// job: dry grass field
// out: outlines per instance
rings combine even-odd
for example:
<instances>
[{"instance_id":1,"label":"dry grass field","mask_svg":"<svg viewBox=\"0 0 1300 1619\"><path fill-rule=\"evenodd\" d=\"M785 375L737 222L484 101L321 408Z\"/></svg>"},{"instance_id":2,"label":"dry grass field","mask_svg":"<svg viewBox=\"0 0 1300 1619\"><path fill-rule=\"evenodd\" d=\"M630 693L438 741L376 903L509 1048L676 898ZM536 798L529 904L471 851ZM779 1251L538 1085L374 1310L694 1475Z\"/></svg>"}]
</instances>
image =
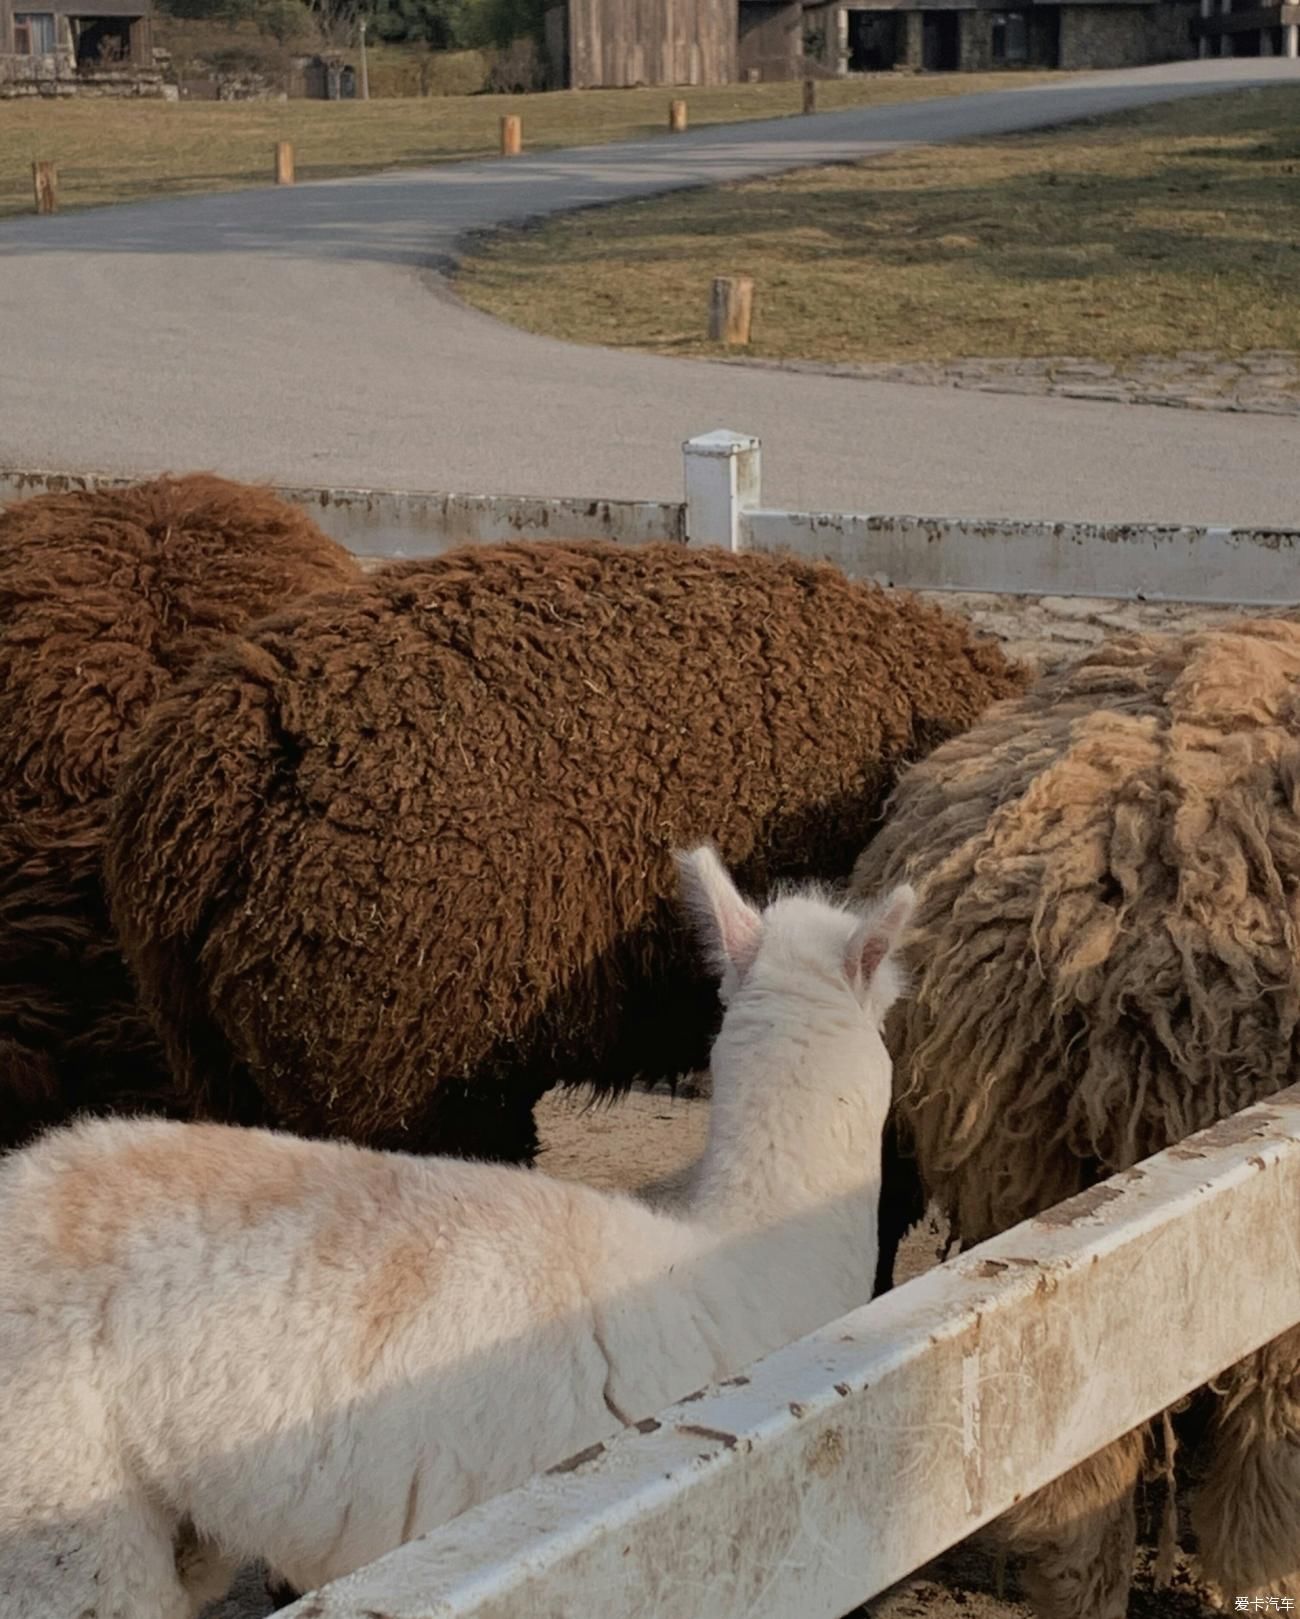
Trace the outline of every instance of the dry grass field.
<instances>
[{"instance_id":1,"label":"dry grass field","mask_svg":"<svg viewBox=\"0 0 1300 1619\"><path fill-rule=\"evenodd\" d=\"M217 191L270 182L274 143L287 139L295 144L298 179L308 180L481 156L498 150L500 116L507 112L522 116L526 150L542 150L627 140L665 132L669 99L685 98L693 126L786 116L799 111L801 91L799 84L760 84L680 91L649 89L556 92L508 96L466 95L342 102L0 102L0 216L32 210L31 162L50 159L59 165L62 206L115 203L142 197ZM824 110L967 93L1029 82L1030 74L886 74L821 85L819 105Z\"/></svg>"},{"instance_id":2,"label":"dry grass field","mask_svg":"<svg viewBox=\"0 0 1300 1619\"><path fill-rule=\"evenodd\" d=\"M686 355L714 354L704 326L712 277L747 273L756 283L752 357L834 363L1076 355L1121 362L1191 350L1228 357L1251 349L1300 350L1300 84L1196 99L1051 131L899 152L863 162L569 215L535 229L500 233L465 262L457 286L469 302L509 322L565 339Z\"/></svg>"}]
</instances>

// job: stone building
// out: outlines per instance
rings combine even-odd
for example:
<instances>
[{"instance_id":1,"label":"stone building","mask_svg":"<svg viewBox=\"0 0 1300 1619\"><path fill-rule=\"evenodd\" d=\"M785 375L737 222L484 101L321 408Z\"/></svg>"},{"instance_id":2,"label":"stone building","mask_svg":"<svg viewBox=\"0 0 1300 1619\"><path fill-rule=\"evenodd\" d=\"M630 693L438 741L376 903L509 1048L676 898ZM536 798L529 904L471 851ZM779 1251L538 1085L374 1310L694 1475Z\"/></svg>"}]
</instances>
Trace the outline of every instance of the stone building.
<instances>
[{"instance_id":1,"label":"stone building","mask_svg":"<svg viewBox=\"0 0 1300 1619\"><path fill-rule=\"evenodd\" d=\"M824 70L834 74L907 68L935 71L976 71L1016 66L1068 69L1115 68L1196 56L1199 0L1061 0L1048 4L1025 0L1010 5L1001 0L831 0L809 8L805 18L810 53Z\"/></svg>"},{"instance_id":2,"label":"stone building","mask_svg":"<svg viewBox=\"0 0 1300 1619\"><path fill-rule=\"evenodd\" d=\"M62 96L81 94L120 95L163 95L162 75L154 69L151 0L0 0L0 97L28 95Z\"/></svg>"}]
</instances>

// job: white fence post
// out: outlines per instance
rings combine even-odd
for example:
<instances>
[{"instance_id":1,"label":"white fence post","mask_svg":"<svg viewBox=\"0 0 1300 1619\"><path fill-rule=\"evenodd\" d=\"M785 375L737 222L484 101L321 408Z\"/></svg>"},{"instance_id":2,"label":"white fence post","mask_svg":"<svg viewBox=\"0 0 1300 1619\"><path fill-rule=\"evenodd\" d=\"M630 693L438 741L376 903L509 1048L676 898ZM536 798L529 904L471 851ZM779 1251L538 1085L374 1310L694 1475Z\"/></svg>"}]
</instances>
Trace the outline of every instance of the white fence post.
<instances>
[{"instance_id":1,"label":"white fence post","mask_svg":"<svg viewBox=\"0 0 1300 1619\"><path fill-rule=\"evenodd\" d=\"M686 536L688 544L718 546L735 551L746 548L742 529L742 513L759 505L761 486L761 450L758 438L721 429L691 439L684 444L686 511Z\"/></svg>"}]
</instances>

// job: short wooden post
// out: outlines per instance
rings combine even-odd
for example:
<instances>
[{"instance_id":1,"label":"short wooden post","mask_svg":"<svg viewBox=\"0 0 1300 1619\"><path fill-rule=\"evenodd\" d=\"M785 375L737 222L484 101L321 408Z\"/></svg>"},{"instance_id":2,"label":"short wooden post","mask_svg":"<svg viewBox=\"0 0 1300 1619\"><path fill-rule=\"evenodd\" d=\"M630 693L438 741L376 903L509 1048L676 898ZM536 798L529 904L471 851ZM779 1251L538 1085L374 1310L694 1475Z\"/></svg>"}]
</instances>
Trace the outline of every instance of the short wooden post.
<instances>
[{"instance_id":1,"label":"short wooden post","mask_svg":"<svg viewBox=\"0 0 1300 1619\"><path fill-rule=\"evenodd\" d=\"M281 141L276 144L275 153L275 181L277 185L291 185L295 183L295 162L293 143L286 141Z\"/></svg>"},{"instance_id":2,"label":"short wooden post","mask_svg":"<svg viewBox=\"0 0 1300 1619\"><path fill-rule=\"evenodd\" d=\"M669 112L669 132L677 133L686 132L688 124L687 102L681 98L670 101Z\"/></svg>"},{"instance_id":3,"label":"short wooden post","mask_svg":"<svg viewBox=\"0 0 1300 1619\"><path fill-rule=\"evenodd\" d=\"M57 187L57 168L54 163L46 161L35 161L32 166L34 202L36 214L45 215L56 213L58 208Z\"/></svg>"},{"instance_id":4,"label":"short wooden post","mask_svg":"<svg viewBox=\"0 0 1300 1619\"><path fill-rule=\"evenodd\" d=\"M811 78L804 78L802 85L802 113L810 114L816 111L816 81Z\"/></svg>"},{"instance_id":5,"label":"short wooden post","mask_svg":"<svg viewBox=\"0 0 1300 1619\"><path fill-rule=\"evenodd\" d=\"M520 155L522 148L522 137L521 118L517 115L506 115L501 117L500 128L501 154L505 156Z\"/></svg>"},{"instance_id":6,"label":"short wooden post","mask_svg":"<svg viewBox=\"0 0 1300 1619\"><path fill-rule=\"evenodd\" d=\"M750 339L753 305L753 279L747 276L718 277L713 281L710 308L709 331L710 340L730 345L747 345Z\"/></svg>"}]
</instances>

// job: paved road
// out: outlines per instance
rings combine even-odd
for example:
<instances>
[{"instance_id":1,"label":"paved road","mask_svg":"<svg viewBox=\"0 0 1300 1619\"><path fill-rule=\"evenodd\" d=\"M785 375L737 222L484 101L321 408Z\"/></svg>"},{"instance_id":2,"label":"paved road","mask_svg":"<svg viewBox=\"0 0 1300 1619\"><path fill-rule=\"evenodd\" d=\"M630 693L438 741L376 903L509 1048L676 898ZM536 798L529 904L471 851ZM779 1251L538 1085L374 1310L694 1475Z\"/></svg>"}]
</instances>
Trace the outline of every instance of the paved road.
<instances>
[{"instance_id":1,"label":"paved road","mask_svg":"<svg viewBox=\"0 0 1300 1619\"><path fill-rule=\"evenodd\" d=\"M0 466L130 473L207 467L246 478L445 490L662 499L680 496L679 442L718 425L759 433L765 444L765 493L775 504L836 509L1266 524L1300 521L1295 422L1081 401L988 395L630 355L525 336L457 305L436 273L465 231L588 204L880 152L903 145L1015 130L1231 86L1300 79L1297 63L1257 60L1179 64L978 95L698 131L682 137L205 198L157 202L0 224Z\"/></svg>"}]
</instances>

